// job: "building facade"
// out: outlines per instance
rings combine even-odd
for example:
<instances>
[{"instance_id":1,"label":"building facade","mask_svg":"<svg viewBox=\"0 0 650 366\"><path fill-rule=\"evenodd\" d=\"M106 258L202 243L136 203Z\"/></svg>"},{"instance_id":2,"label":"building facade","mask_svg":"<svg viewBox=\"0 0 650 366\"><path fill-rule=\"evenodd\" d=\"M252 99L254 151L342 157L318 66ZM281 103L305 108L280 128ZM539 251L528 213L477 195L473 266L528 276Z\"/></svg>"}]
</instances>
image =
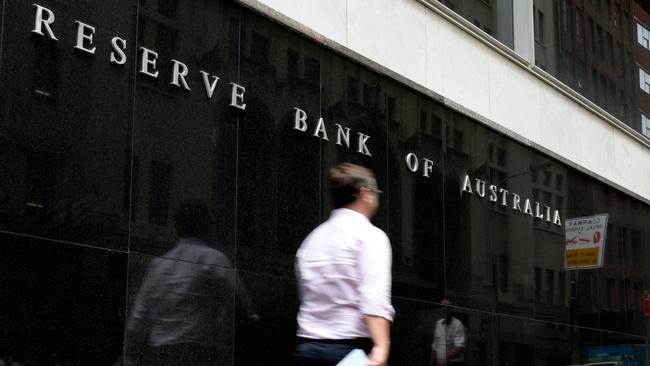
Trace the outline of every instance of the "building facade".
<instances>
[{"instance_id":1,"label":"building facade","mask_svg":"<svg viewBox=\"0 0 650 366\"><path fill-rule=\"evenodd\" d=\"M170 338L210 348L218 365L292 365L298 298L293 268L295 253L303 238L330 214L331 204L323 178L335 163L348 160L374 169L384 194L374 223L388 234L393 247L393 301L396 313L390 365L429 365L440 301L449 299L467 334L463 353L466 365L579 365L602 361L620 361L627 365L648 365L648 328L644 310L650 272L650 139L644 70L648 70L648 6L641 1L367 0L315 2L274 0L205 1L147 0L114 2L45 0L23 1L3 0L0 29L0 262L0 359L8 365L157 365L156 348ZM567 265L567 247L573 239L599 245L603 265L577 269ZM606 214L606 227L593 237L568 237L566 222ZM169 295L188 278L201 278L201 286L183 289L187 297ZM147 314L156 313L169 326L152 330ZM191 364L194 351L178 349L177 356ZM178 335L178 328L199 330Z\"/></svg>"}]
</instances>

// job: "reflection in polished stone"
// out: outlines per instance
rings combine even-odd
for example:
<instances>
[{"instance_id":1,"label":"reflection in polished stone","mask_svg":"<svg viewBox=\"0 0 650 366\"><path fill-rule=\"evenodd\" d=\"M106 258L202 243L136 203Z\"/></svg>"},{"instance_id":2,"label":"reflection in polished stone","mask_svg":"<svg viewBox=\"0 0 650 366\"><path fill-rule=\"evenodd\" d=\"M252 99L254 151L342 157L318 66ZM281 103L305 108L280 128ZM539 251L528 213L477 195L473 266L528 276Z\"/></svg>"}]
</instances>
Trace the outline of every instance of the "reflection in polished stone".
<instances>
[{"instance_id":1,"label":"reflection in polished stone","mask_svg":"<svg viewBox=\"0 0 650 366\"><path fill-rule=\"evenodd\" d=\"M435 324L434 329L434 339L431 346L432 350L432 364L437 366L452 365L458 365L463 364L465 360L464 353L466 346L465 327L461 321L453 316L450 308L451 304L450 300L445 299L441 301L440 318Z\"/></svg>"},{"instance_id":2,"label":"reflection in polished stone","mask_svg":"<svg viewBox=\"0 0 650 366\"><path fill-rule=\"evenodd\" d=\"M133 85L128 69L109 63L111 36L117 34L130 40L135 39L136 19L132 14L138 3L134 0L120 2L39 0L38 4L51 10L57 17L52 29L59 41L32 32L37 7L30 1L3 2L2 48L11 52L1 52L0 125L0 229L9 231L120 250L128 249L128 220L130 185L130 148L132 124L132 97ZM98 28L93 43L97 45L96 57L73 49L76 37L75 20L82 20ZM129 63L136 55L129 54Z\"/></svg>"},{"instance_id":3,"label":"reflection in polished stone","mask_svg":"<svg viewBox=\"0 0 650 366\"><path fill-rule=\"evenodd\" d=\"M226 363L231 354L233 297L235 293L242 310L249 320L257 319L245 288L232 268L231 262L223 253L210 247L202 238L209 235L210 214L207 204L200 202L186 202L176 210L175 219L179 238L174 247L161 258L155 258L149 264L143 281L135 298L127 325L128 348L141 350L144 342L149 347L151 360L157 365L209 365ZM126 360L137 364L128 352ZM142 356L142 352L135 351L136 358Z\"/></svg>"}]
</instances>

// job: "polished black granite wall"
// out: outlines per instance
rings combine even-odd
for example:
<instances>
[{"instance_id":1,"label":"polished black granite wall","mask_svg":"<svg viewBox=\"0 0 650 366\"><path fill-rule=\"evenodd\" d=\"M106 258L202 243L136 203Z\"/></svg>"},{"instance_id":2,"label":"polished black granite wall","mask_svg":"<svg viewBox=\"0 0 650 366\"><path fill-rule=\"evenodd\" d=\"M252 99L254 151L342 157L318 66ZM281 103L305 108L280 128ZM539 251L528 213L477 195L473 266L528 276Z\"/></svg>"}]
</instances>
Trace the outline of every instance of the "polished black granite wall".
<instances>
[{"instance_id":1,"label":"polished black granite wall","mask_svg":"<svg viewBox=\"0 0 650 366\"><path fill-rule=\"evenodd\" d=\"M31 2L3 1L0 71L0 252L0 359L28 365L69 365L156 364L149 333L137 316L143 304L178 317L178 308L204 321L216 365L290 365L298 303L292 261L302 239L328 215L331 207L323 181L329 167L342 160L371 166L384 193L374 223L388 233L393 247L393 302L398 313L393 328L392 365L427 365L440 301L448 297L466 330L465 362L469 365L562 365L587 363L589 350L605 345L646 344L648 335L640 297L648 285L650 207L488 128L230 1L191 2L152 0L115 3L95 1L38 1L56 15L52 29L58 41L33 33L36 8ZM461 178L468 174L559 209L562 219L609 213L605 266L600 270L564 271L564 229L470 195L460 196ZM209 278L186 299L155 297L155 268L165 268L171 287L180 275ZM93 55L75 49L77 20L95 27ZM404 159L408 152L435 162L429 177L408 170ZM142 58L139 46L158 52L157 79L140 73ZM174 59L188 66L188 90L171 84ZM110 63L112 37L126 39L126 64ZM231 82L245 87L245 111L231 107ZM205 247L180 254L171 249L190 236L200 238ZM351 147L337 146L336 122L351 129ZM206 96L201 69L220 78L211 99ZM308 114L306 133L294 129L294 106ZM356 132L369 135L370 157L357 152ZM323 118L329 141L313 136L319 116ZM189 363L193 353L186 349L185 359ZM178 209L190 201L192 210Z\"/></svg>"}]
</instances>

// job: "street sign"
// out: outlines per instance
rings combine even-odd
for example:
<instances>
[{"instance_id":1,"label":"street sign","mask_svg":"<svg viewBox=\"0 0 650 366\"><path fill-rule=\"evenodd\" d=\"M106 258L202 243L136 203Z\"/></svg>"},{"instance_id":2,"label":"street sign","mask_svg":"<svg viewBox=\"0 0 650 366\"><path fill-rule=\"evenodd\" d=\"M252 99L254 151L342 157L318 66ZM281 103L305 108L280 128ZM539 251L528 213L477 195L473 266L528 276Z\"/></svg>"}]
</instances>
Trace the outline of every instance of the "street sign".
<instances>
[{"instance_id":1,"label":"street sign","mask_svg":"<svg viewBox=\"0 0 650 366\"><path fill-rule=\"evenodd\" d=\"M565 220L565 267L567 270L599 268L603 267L607 227L608 214L599 214L594 216L575 218L570 218Z\"/></svg>"}]
</instances>

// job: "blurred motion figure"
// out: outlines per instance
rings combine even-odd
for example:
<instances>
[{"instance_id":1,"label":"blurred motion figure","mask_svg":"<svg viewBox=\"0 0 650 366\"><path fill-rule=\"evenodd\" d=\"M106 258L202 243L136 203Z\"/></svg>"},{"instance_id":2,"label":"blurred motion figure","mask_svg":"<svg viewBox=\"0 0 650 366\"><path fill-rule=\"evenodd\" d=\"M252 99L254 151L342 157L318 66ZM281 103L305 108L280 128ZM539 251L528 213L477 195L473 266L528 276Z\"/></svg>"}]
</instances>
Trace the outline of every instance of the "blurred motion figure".
<instances>
[{"instance_id":1,"label":"blurred motion figure","mask_svg":"<svg viewBox=\"0 0 650 366\"><path fill-rule=\"evenodd\" d=\"M187 202L180 205L175 214L176 227L179 237L174 247L161 257L154 258L149 264L142 284L137 293L127 325L127 359L133 362L145 342L150 350L153 364L163 366L188 365L198 366L223 364L230 355L234 292L247 317L256 319L249 296L227 257L221 252L209 246L204 239L209 237L211 221L208 205L202 202Z\"/></svg>"}]
</instances>

